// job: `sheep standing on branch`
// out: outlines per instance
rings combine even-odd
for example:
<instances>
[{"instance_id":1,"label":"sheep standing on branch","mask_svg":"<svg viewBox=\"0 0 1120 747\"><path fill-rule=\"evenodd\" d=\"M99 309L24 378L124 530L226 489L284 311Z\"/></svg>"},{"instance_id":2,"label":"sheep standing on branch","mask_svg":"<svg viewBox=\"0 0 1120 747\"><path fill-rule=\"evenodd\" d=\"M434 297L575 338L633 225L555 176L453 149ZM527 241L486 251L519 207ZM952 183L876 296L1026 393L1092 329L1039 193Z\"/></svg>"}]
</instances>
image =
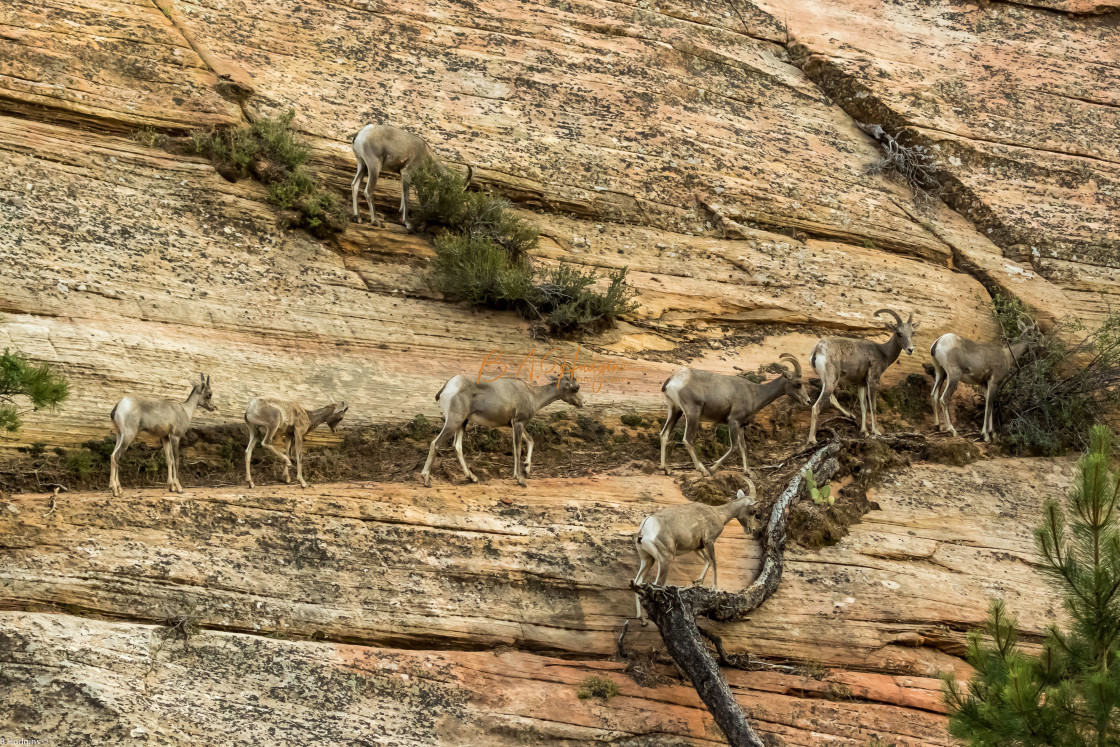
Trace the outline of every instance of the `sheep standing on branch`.
<instances>
[{"instance_id":1,"label":"sheep standing on branch","mask_svg":"<svg viewBox=\"0 0 1120 747\"><path fill-rule=\"evenodd\" d=\"M298 480L303 488L309 487L302 474L302 462L303 440L308 433L325 422L333 432L344 416L348 408L345 402L339 403L332 402L324 407L308 411L296 402L268 397L257 397L250 402L244 416L249 432L249 441L245 454L246 479L251 487L255 487L250 468L250 460L258 438L264 447L284 460L284 481L290 483L291 454L294 450ZM277 449L271 444L278 434L284 443L282 451Z\"/></svg>"},{"instance_id":2,"label":"sheep standing on branch","mask_svg":"<svg viewBox=\"0 0 1120 747\"><path fill-rule=\"evenodd\" d=\"M407 228L411 228L407 214L411 175L426 164L431 164L442 173L446 168L424 140L418 136L392 126L370 124L362 128L354 137L352 147L357 160L357 172L352 183L352 205L354 217L360 222L358 203L358 193L363 175L367 177L364 192L372 224L379 224L372 202L372 194L382 170L400 175L402 184L402 194L400 206L402 221ZM473 167L468 165L467 186L473 178Z\"/></svg>"},{"instance_id":3,"label":"sheep standing on branch","mask_svg":"<svg viewBox=\"0 0 1120 747\"><path fill-rule=\"evenodd\" d=\"M874 435L882 435L877 426L875 407L879 380L883 372L896 361L901 351L905 350L909 356L913 353L913 332L918 326L911 313L907 321L903 322L897 313L889 309L879 309L874 314L890 314L896 321L891 338L882 344L863 339L840 337L825 337L818 342L811 352L810 361L820 378L822 386L821 394L813 406L808 444L815 444L818 415L826 400L847 417L854 419L853 415L841 407L835 397L835 390L840 385L857 385L861 412L861 435L867 436L867 418L870 411L871 431Z\"/></svg>"},{"instance_id":4,"label":"sheep standing on branch","mask_svg":"<svg viewBox=\"0 0 1120 747\"><path fill-rule=\"evenodd\" d=\"M706 564L694 584L702 583L710 566L713 573L712 590L719 584L714 544L732 518L737 519L747 534L751 533L749 522L754 513L756 504L756 487L748 478L749 495L739 490L735 499L721 506L712 506L696 503L674 506L662 510L644 519L641 523L635 536L635 543L640 563L634 584L640 584L651 561L655 564L654 585L664 585L673 557L694 551ZM637 616L645 626L640 601L636 593Z\"/></svg>"},{"instance_id":5,"label":"sheep standing on branch","mask_svg":"<svg viewBox=\"0 0 1120 747\"><path fill-rule=\"evenodd\" d=\"M526 486L526 481L521 472L521 442L528 442L523 471L526 476L530 473L534 441L526 431L526 425L538 411L556 400L562 400L578 408L584 405L579 384L569 372L543 385L536 385L517 379L502 378L492 382L478 382L464 375L457 375L446 382L435 397L444 414L445 422L441 431L431 443L429 454L421 474L424 486L431 487L430 471L438 448L447 446L452 440L460 463L468 479L478 483L477 477L470 471L462 451L463 434L468 423L473 422L490 427L512 427L514 475L519 485Z\"/></svg>"},{"instance_id":6,"label":"sheep standing on branch","mask_svg":"<svg viewBox=\"0 0 1120 747\"><path fill-rule=\"evenodd\" d=\"M795 356L785 353L779 359L790 361L794 370L784 369L780 376L764 384L757 384L735 376L722 375L683 367L663 383L662 391L668 407L668 414L660 436L661 448L661 470L670 475L667 459L672 431L681 416L685 418L683 441L697 469L705 476L711 476L737 447L741 454L744 474L748 472L745 438L742 430L756 413L783 394L808 407L809 401L802 379L801 365ZM708 469L699 460L694 447L695 436L702 422L727 422L731 442L729 450Z\"/></svg>"},{"instance_id":7,"label":"sheep standing on branch","mask_svg":"<svg viewBox=\"0 0 1120 747\"><path fill-rule=\"evenodd\" d=\"M935 381L931 395L935 424L941 432L948 430L956 437L957 432L950 419L948 405L959 382L985 389L985 409L981 434L987 443L994 434L992 396L997 386L1010 372L1015 362L1033 343L1034 325L1019 320L1020 341L1012 344L1000 343L981 344L952 333L940 336L930 348L935 374ZM945 418L942 423L938 412Z\"/></svg>"},{"instance_id":8,"label":"sheep standing on branch","mask_svg":"<svg viewBox=\"0 0 1120 747\"><path fill-rule=\"evenodd\" d=\"M211 402L212 393L209 376L200 375L200 382L194 385L186 400L182 402L172 399L142 399L130 396L123 397L113 408L110 415L117 441L110 458L110 491L115 498L123 494L119 479L118 459L131 444L137 435L142 432L159 439L163 448L168 471L167 487L170 492L183 492L178 473L180 439L185 435L197 406L210 411L215 409Z\"/></svg>"}]
</instances>

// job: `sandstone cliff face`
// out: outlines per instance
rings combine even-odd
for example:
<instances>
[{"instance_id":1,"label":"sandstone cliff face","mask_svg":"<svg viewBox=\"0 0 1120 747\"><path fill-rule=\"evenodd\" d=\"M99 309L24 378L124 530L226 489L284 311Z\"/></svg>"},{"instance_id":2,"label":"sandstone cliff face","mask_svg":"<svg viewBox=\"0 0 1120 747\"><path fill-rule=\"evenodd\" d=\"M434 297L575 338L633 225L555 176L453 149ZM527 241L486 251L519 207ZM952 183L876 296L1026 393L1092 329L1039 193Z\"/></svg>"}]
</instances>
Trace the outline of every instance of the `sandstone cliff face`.
<instances>
[{"instance_id":1,"label":"sandstone cliff face","mask_svg":"<svg viewBox=\"0 0 1120 747\"><path fill-rule=\"evenodd\" d=\"M561 346L627 369L589 397L592 414L661 410L660 383L682 363L728 372L807 352L822 332L882 335L876 308L915 310L917 353L889 370L888 384L919 370L931 341L944 332L992 338L991 292L1012 293L1047 321L1075 312L1092 325L1118 288L1117 119L1120 35L1109 3L1053 0L1014 4L822 2L481 2L205 0L14 2L0 7L0 343L56 365L72 380L74 396L58 413L29 413L20 441L66 447L108 434L108 411L123 393L177 395L200 370L213 375L218 411L198 416L199 426L239 423L249 397L279 392L310 403L345 397L350 427L439 415L432 396L451 374L476 372L487 354L514 360L546 349L513 314L471 311L442 299L425 280L430 244L398 226L351 225L335 244L281 229L259 183L224 181L206 160L143 145L129 134L143 126L174 134L294 110L320 178L348 199L353 167L348 138L367 121L389 121L423 134L451 164L473 163L480 184L501 188L543 232L536 260L629 270L642 307L616 331ZM179 501L155 492L63 495L50 515L41 496L14 496L0 513L0 672L9 719L0 732L117 742L363 743L718 742L720 736L687 686L637 687L610 658L621 619L632 611L630 531L648 510L684 499L675 481L625 469L602 479L539 481L528 494L502 483L425 491L385 484L192 491ZM1041 497L1063 489L1067 463L1009 461L902 471L877 493L875 510L836 548L795 551L781 592L748 622L719 631L734 651L832 668L823 680L770 673L728 673L753 717L785 744L865 744L874 733L899 744L946 744L934 675L961 665L962 632L982 619L987 596L1004 595L1035 634L1054 611L1030 568L1029 530ZM904 184L863 173L879 149L856 123L879 123L937 152L945 201L919 210ZM751 578L755 547L732 528L720 543L721 583L733 589ZM576 700L574 682L603 671L623 687L609 702ZM387 174L376 189L379 211L392 213L400 183ZM183 641L162 622L188 616L202 629ZM631 633L631 646L652 646L655 633Z\"/></svg>"},{"instance_id":2,"label":"sandstone cliff face","mask_svg":"<svg viewBox=\"0 0 1120 747\"><path fill-rule=\"evenodd\" d=\"M633 529L647 510L685 501L673 480L642 475L543 481L502 501L496 485L424 488L366 484L240 491L190 490L179 500L151 491L128 491L119 501L102 494L63 495L47 518L43 496L15 496L0 507L0 610L0 665L0 700L11 715L6 728L24 738L48 732L100 744L123 742L282 744L294 742L496 744L602 740L639 744L718 744L721 737L691 689L679 683L640 688L611 660L621 623L632 613ZM812 551L791 547L783 587L749 622L715 627L729 648L772 660L814 663L821 679L770 672L728 672L753 720L784 744L865 744L875 735L898 745L947 744L936 675L944 671L967 675L960 659L965 631L983 620L988 596L1003 597L1019 615L1028 642L1058 613L1034 570L1031 534L1043 498L1066 489L1073 468L1069 461L996 460L959 468L922 464L895 474L869 496L879 505L838 546ZM732 526L717 546L721 585L740 589L756 573L756 543ZM618 682L622 694L606 701L577 699L576 686L593 672ZM700 569L696 558L681 558L669 579L682 583ZM641 649L656 643L656 632L634 629L626 646ZM190 634L158 623L184 619L200 629Z\"/></svg>"}]
</instances>

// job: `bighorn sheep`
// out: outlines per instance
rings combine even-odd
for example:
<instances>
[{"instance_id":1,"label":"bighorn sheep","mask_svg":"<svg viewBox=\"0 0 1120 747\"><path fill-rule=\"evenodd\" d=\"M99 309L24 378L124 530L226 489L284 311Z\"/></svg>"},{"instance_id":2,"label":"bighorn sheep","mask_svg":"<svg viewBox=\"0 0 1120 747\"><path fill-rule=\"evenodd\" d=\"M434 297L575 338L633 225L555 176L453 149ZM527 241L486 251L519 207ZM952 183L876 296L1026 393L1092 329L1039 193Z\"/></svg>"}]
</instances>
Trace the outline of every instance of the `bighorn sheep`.
<instances>
[{"instance_id":1,"label":"bighorn sheep","mask_svg":"<svg viewBox=\"0 0 1120 747\"><path fill-rule=\"evenodd\" d=\"M456 453L467 478L474 482L479 481L467 465L462 449L463 434L469 421L492 427L511 426L513 439L514 475L519 485L526 486L526 481L521 472L521 441L527 442L524 470L525 476L530 473L534 440L527 434L525 426L539 410L559 399L579 408L584 404L579 384L569 372L543 385L534 385L522 380L504 378L491 382L477 382L468 376L458 375L447 381L435 397L444 414L445 422L441 431L431 443L429 454L421 474L424 486L431 486L430 470L437 450L453 439Z\"/></svg>"},{"instance_id":2,"label":"bighorn sheep","mask_svg":"<svg viewBox=\"0 0 1120 747\"><path fill-rule=\"evenodd\" d=\"M309 411L296 402L268 397L257 397L250 402L244 416L249 432L249 441L245 454L246 478L251 488L255 486L250 469L250 460L258 438L264 447L284 460L284 481L290 483L291 452L294 450L298 480L303 488L309 487L302 474L303 437L321 424L326 423L333 432L344 416L348 408L345 402L337 403L332 402L324 407ZM275 448L271 443L278 434L286 442L282 451Z\"/></svg>"},{"instance_id":3,"label":"bighorn sheep","mask_svg":"<svg viewBox=\"0 0 1120 747\"><path fill-rule=\"evenodd\" d=\"M357 160L357 172L352 183L352 202L353 214L359 223L358 193L362 177L366 175L367 179L364 192L372 223L378 223L372 200L372 193L377 183L380 170L401 175L402 189L400 212L405 227L411 228L407 214L411 174L429 162L442 172L446 168L422 138L393 126L369 124L362 128L353 138L352 147ZM467 184L473 179L473 167L468 165Z\"/></svg>"},{"instance_id":4,"label":"bighorn sheep","mask_svg":"<svg viewBox=\"0 0 1120 747\"><path fill-rule=\"evenodd\" d=\"M211 402L212 391L209 376L200 375L200 382L194 385L186 400L182 402L172 399L142 399L130 396L123 397L109 414L118 439L110 458L110 489L113 496L118 497L123 493L119 479L118 458L131 444L139 432L144 432L159 439L163 447L168 471L168 491L183 493L178 473L180 439L185 435L196 408L200 407L211 411L215 409Z\"/></svg>"},{"instance_id":5,"label":"bighorn sheep","mask_svg":"<svg viewBox=\"0 0 1120 747\"><path fill-rule=\"evenodd\" d=\"M695 551L706 564L693 584L702 583L710 566L713 572L713 590L718 583L718 573L714 551L715 542L732 519L738 519L745 532L751 533L749 521L756 507L756 487L748 477L749 496L740 489L735 499L721 506L711 506L699 503L671 506L645 518L641 523L635 536L635 544L640 563L634 584L641 583L651 560L656 562L654 584L664 585L673 557ZM645 624L639 599L636 594L637 617Z\"/></svg>"},{"instance_id":6,"label":"bighorn sheep","mask_svg":"<svg viewBox=\"0 0 1120 747\"><path fill-rule=\"evenodd\" d=\"M911 313L907 321L903 322L897 313L889 309L879 309L874 314L890 314L896 321L891 338L883 344L864 339L840 337L825 337L816 344L811 353L810 362L820 377L822 385L821 394L813 406L808 444L815 444L818 414L826 400L847 417L855 419L853 415L841 407L835 397L835 388L840 384L857 385L862 418L860 434L867 435L867 420L869 411L873 435L882 435L877 426L875 408L879 380L885 369L895 362L903 349L910 356L913 352L912 332L918 327Z\"/></svg>"},{"instance_id":7,"label":"bighorn sheep","mask_svg":"<svg viewBox=\"0 0 1120 747\"><path fill-rule=\"evenodd\" d=\"M1009 374L1014 363L1033 342L1034 325L1019 320L1020 340L1015 343L978 343L953 333L942 335L933 343L930 349L935 375L935 381L931 396L936 427L943 432L947 430L956 436L957 432L950 419L948 405L959 382L963 382L978 388L985 388L985 405L983 425L981 433L985 441L990 441L994 431L991 402L993 393L998 384ZM939 420L939 408L944 417L944 423Z\"/></svg>"},{"instance_id":8,"label":"bighorn sheep","mask_svg":"<svg viewBox=\"0 0 1120 747\"><path fill-rule=\"evenodd\" d=\"M661 448L661 468L666 474L670 473L667 459L672 431L682 414L685 419L684 443L698 470L705 476L710 476L738 446L742 458L744 474L748 472L745 440L742 429L756 413L784 394L808 407L809 399L804 387L800 362L793 355L786 353L779 357L790 362L794 370L784 369L780 376L764 384L756 384L735 376L723 375L682 367L663 383L662 391L668 407L668 414L660 436ZM729 450L708 469L700 461L694 448L694 438L702 422L727 422L731 440Z\"/></svg>"}]
</instances>

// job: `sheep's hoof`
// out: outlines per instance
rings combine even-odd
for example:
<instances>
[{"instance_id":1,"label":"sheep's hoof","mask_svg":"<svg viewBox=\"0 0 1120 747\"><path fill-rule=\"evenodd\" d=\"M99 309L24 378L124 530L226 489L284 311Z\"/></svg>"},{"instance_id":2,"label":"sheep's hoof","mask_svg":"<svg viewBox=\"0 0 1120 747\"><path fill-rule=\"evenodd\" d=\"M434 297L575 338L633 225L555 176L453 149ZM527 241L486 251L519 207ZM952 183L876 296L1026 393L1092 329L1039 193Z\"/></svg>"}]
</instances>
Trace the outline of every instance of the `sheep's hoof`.
<instances>
[{"instance_id":1,"label":"sheep's hoof","mask_svg":"<svg viewBox=\"0 0 1120 747\"><path fill-rule=\"evenodd\" d=\"M255 485L253 481L249 481L249 483L248 484L251 489L255 488Z\"/></svg>"},{"instance_id":2,"label":"sheep's hoof","mask_svg":"<svg viewBox=\"0 0 1120 747\"><path fill-rule=\"evenodd\" d=\"M305 489L309 487L308 483L304 482L306 481L301 481L301 487Z\"/></svg>"},{"instance_id":3,"label":"sheep's hoof","mask_svg":"<svg viewBox=\"0 0 1120 747\"><path fill-rule=\"evenodd\" d=\"M430 475L422 474L421 476L422 482L425 487L431 487L431 482Z\"/></svg>"},{"instance_id":4,"label":"sheep's hoof","mask_svg":"<svg viewBox=\"0 0 1120 747\"><path fill-rule=\"evenodd\" d=\"M479 482L479 478L475 475L471 473L467 475L468 479L473 483L477 483Z\"/></svg>"},{"instance_id":5,"label":"sheep's hoof","mask_svg":"<svg viewBox=\"0 0 1120 747\"><path fill-rule=\"evenodd\" d=\"M671 475L671 471L669 467L662 467L662 470L666 476Z\"/></svg>"},{"instance_id":6,"label":"sheep's hoof","mask_svg":"<svg viewBox=\"0 0 1120 747\"><path fill-rule=\"evenodd\" d=\"M643 627L647 627L648 625L648 620L643 617L644 618L640 618L640 626Z\"/></svg>"},{"instance_id":7,"label":"sheep's hoof","mask_svg":"<svg viewBox=\"0 0 1120 747\"><path fill-rule=\"evenodd\" d=\"M522 476L521 478L517 478L517 480L518 484L522 487L527 487L527 482Z\"/></svg>"}]
</instances>

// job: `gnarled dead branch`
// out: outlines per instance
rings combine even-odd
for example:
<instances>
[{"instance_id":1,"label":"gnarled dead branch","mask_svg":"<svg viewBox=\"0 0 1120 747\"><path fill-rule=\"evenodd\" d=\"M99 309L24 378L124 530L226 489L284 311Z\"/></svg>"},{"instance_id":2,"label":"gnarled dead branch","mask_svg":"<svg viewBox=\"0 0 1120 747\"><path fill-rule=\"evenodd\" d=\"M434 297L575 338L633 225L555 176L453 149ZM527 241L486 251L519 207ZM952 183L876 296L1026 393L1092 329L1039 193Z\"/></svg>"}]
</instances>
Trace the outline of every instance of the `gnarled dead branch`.
<instances>
[{"instance_id":1,"label":"gnarled dead branch","mask_svg":"<svg viewBox=\"0 0 1120 747\"><path fill-rule=\"evenodd\" d=\"M632 584L648 617L656 624L669 653L680 669L685 672L731 745L736 746L763 747L763 743L735 699L715 660L710 655L703 640L705 636L695 620L699 616L718 621L740 620L763 603L777 590L783 571L783 556L791 506L801 493L804 473L810 468L819 481L830 479L837 469L838 442L832 442L817 450L802 469L795 475L774 505L762 540L763 560L761 572L746 590L738 593L712 590L696 586L685 588L647 584Z\"/></svg>"}]
</instances>

